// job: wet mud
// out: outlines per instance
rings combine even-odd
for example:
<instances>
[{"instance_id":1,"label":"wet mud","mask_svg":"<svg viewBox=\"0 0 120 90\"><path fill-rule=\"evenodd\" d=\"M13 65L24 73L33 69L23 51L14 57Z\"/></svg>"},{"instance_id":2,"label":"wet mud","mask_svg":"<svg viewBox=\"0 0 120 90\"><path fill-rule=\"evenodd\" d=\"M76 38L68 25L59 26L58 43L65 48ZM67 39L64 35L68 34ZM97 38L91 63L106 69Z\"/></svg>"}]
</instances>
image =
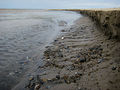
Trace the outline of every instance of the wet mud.
<instances>
[{"instance_id":1,"label":"wet mud","mask_svg":"<svg viewBox=\"0 0 120 90\"><path fill-rule=\"evenodd\" d=\"M43 61L44 59L44 65L37 68L44 71L42 72L37 75L30 78L28 83L25 87L26 90L119 90L120 88L120 61L120 43L115 39L110 39L97 29L95 23L91 21L88 17L83 17L76 21L76 24L72 25L70 29L66 29L61 31L63 34L55 40L51 46L47 46L45 51Z\"/></svg>"}]
</instances>

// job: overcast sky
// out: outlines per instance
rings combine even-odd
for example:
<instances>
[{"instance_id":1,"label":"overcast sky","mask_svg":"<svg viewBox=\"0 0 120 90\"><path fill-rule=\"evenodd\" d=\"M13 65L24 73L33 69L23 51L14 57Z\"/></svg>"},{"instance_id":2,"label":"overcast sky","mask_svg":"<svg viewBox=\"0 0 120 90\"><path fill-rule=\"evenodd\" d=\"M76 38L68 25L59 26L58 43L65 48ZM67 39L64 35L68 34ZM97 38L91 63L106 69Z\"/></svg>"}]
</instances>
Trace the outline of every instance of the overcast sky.
<instances>
[{"instance_id":1,"label":"overcast sky","mask_svg":"<svg viewBox=\"0 0 120 90\"><path fill-rule=\"evenodd\" d=\"M70 9L68 8L73 9L77 8L75 9L84 8L109 8L120 7L120 0L0 0L0 8L14 8L29 9L58 9L65 8Z\"/></svg>"}]
</instances>

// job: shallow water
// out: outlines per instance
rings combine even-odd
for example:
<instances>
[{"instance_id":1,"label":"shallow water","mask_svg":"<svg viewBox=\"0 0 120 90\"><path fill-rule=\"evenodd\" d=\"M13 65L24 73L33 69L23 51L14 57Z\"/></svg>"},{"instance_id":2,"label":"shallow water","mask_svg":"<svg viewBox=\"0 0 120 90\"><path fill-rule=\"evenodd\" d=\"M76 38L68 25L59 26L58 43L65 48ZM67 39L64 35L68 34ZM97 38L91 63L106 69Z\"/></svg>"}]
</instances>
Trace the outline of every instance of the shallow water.
<instances>
[{"instance_id":1,"label":"shallow water","mask_svg":"<svg viewBox=\"0 0 120 90\"><path fill-rule=\"evenodd\" d=\"M52 11L34 10L0 10L0 90L9 90L13 87L20 82L25 75L30 76L30 72L32 72L33 68L38 68L36 67L42 64L42 58L43 52L46 46L52 42L60 33L60 30L67 27L68 28L72 25L74 21L80 17L80 15L74 12L64 11ZM62 26L61 24L62 22ZM29 74L28 72L29 70Z\"/></svg>"}]
</instances>

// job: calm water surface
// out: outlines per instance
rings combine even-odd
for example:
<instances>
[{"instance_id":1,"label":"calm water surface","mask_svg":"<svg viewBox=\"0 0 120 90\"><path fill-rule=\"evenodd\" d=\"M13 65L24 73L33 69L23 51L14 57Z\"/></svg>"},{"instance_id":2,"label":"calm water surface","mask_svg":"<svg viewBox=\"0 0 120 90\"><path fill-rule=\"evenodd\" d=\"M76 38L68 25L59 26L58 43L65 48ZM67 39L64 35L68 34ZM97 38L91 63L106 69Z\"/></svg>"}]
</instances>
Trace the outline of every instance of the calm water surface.
<instances>
[{"instance_id":1,"label":"calm water surface","mask_svg":"<svg viewBox=\"0 0 120 90\"><path fill-rule=\"evenodd\" d=\"M26 76L30 76L33 71L34 73L35 68L42 64L42 57L45 46L49 45L60 33L60 30L67 27L71 27L69 26L72 25L74 21L80 17L80 15L74 12L64 11L53 11L33 10L0 10L0 90L9 90L17 84L21 82L24 79L22 79L26 74Z\"/></svg>"}]
</instances>

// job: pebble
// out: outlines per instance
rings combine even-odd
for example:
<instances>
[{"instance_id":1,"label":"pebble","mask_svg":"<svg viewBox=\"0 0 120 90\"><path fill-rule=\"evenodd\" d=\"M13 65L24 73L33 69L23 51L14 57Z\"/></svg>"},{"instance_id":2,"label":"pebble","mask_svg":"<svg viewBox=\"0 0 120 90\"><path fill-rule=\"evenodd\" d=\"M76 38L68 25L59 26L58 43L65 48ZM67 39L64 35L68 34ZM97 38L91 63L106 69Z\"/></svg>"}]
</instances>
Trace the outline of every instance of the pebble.
<instances>
[{"instance_id":1,"label":"pebble","mask_svg":"<svg viewBox=\"0 0 120 90\"><path fill-rule=\"evenodd\" d=\"M80 62L86 62L86 59L84 58L80 58Z\"/></svg>"},{"instance_id":2,"label":"pebble","mask_svg":"<svg viewBox=\"0 0 120 90\"><path fill-rule=\"evenodd\" d=\"M65 32L65 30L61 30L61 32Z\"/></svg>"},{"instance_id":3,"label":"pebble","mask_svg":"<svg viewBox=\"0 0 120 90\"><path fill-rule=\"evenodd\" d=\"M75 75L79 73L77 72L75 72Z\"/></svg>"},{"instance_id":4,"label":"pebble","mask_svg":"<svg viewBox=\"0 0 120 90\"><path fill-rule=\"evenodd\" d=\"M35 86L34 90L39 90L40 86L40 84L39 84L35 85Z\"/></svg>"},{"instance_id":5,"label":"pebble","mask_svg":"<svg viewBox=\"0 0 120 90\"><path fill-rule=\"evenodd\" d=\"M59 40L54 40L54 42L57 42Z\"/></svg>"},{"instance_id":6,"label":"pebble","mask_svg":"<svg viewBox=\"0 0 120 90\"><path fill-rule=\"evenodd\" d=\"M60 38L63 40L64 38L65 37Z\"/></svg>"},{"instance_id":7,"label":"pebble","mask_svg":"<svg viewBox=\"0 0 120 90\"><path fill-rule=\"evenodd\" d=\"M52 82L52 79L47 79L48 82Z\"/></svg>"},{"instance_id":8,"label":"pebble","mask_svg":"<svg viewBox=\"0 0 120 90\"><path fill-rule=\"evenodd\" d=\"M116 70L117 67L113 66L115 67L112 67L112 70Z\"/></svg>"},{"instance_id":9,"label":"pebble","mask_svg":"<svg viewBox=\"0 0 120 90\"><path fill-rule=\"evenodd\" d=\"M50 61L50 59L47 59L47 61Z\"/></svg>"},{"instance_id":10,"label":"pebble","mask_svg":"<svg viewBox=\"0 0 120 90\"><path fill-rule=\"evenodd\" d=\"M77 55L77 58L80 58L80 55Z\"/></svg>"},{"instance_id":11,"label":"pebble","mask_svg":"<svg viewBox=\"0 0 120 90\"><path fill-rule=\"evenodd\" d=\"M99 58L98 63L100 63L104 60L102 59L100 59Z\"/></svg>"},{"instance_id":12,"label":"pebble","mask_svg":"<svg viewBox=\"0 0 120 90\"><path fill-rule=\"evenodd\" d=\"M60 79L60 75L56 75L56 78L59 79Z\"/></svg>"}]
</instances>

